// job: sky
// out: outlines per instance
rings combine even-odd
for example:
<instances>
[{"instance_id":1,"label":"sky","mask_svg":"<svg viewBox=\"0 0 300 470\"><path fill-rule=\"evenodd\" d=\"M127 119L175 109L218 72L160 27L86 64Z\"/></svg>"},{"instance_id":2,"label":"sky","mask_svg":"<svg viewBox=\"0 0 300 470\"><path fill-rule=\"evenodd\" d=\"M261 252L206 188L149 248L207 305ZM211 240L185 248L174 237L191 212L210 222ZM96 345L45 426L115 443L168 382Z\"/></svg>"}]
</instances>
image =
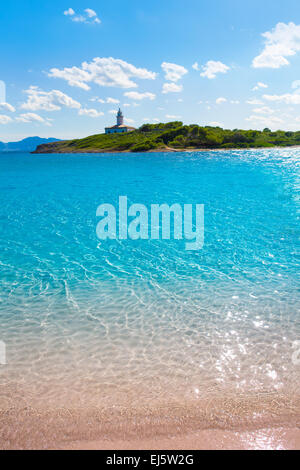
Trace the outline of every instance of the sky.
<instances>
[{"instance_id":1,"label":"sky","mask_svg":"<svg viewBox=\"0 0 300 470\"><path fill-rule=\"evenodd\" d=\"M180 120L187 124L211 125L227 128L300 130L300 0L210 0L191 0L184 2L177 0L152 0L148 2L134 0L106 2L99 0L32 0L28 2L15 0L1 3L0 12L1 65L0 70L0 141L13 141L35 135L65 139L77 138L104 132L104 127L115 125L117 108L121 107L127 124L136 127L148 122L153 123Z\"/></svg>"}]
</instances>

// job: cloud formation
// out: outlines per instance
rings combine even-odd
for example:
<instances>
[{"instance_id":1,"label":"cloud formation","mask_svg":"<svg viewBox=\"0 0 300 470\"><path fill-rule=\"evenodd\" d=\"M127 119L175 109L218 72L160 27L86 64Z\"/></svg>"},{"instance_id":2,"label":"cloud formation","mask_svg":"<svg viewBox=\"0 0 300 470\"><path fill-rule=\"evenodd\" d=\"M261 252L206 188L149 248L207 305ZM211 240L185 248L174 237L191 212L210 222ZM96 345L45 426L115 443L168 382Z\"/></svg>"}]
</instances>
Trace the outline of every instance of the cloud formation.
<instances>
[{"instance_id":1,"label":"cloud formation","mask_svg":"<svg viewBox=\"0 0 300 470\"><path fill-rule=\"evenodd\" d=\"M69 10L64 11L64 15L67 16L71 16L75 15L75 11L71 8L67 9Z\"/></svg>"},{"instance_id":2,"label":"cloud formation","mask_svg":"<svg viewBox=\"0 0 300 470\"><path fill-rule=\"evenodd\" d=\"M212 127L224 127L224 125L222 123L218 122L210 122L208 125Z\"/></svg>"},{"instance_id":3,"label":"cloud formation","mask_svg":"<svg viewBox=\"0 0 300 470\"><path fill-rule=\"evenodd\" d=\"M278 129L278 125L283 123L284 121L281 119L275 116L266 116L256 115L252 115L248 118L245 120L253 123L258 126L263 127L269 127L273 129Z\"/></svg>"},{"instance_id":4,"label":"cloud formation","mask_svg":"<svg viewBox=\"0 0 300 470\"><path fill-rule=\"evenodd\" d=\"M220 98L216 99L216 104L222 104L227 102L227 99L223 97L218 97Z\"/></svg>"},{"instance_id":5,"label":"cloud formation","mask_svg":"<svg viewBox=\"0 0 300 470\"><path fill-rule=\"evenodd\" d=\"M167 114L164 116L168 119L177 120L177 119L181 119L181 116L177 115L171 115Z\"/></svg>"},{"instance_id":6,"label":"cloud formation","mask_svg":"<svg viewBox=\"0 0 300 470\"><path fill-rule=\"evenodd\" d=\"M111 57L107 58L98 58L93 59L91 62L83 62L80 67L75 66L62 69L54 68L51 69L48 75L49 77L60 78L67 81L70 86L78 87L86 90L90 90L90 84L93 83L101 86L125 88L136 88L137 84L131 79L148 79L153 80L156 78L157 74L146 69L137 67L120 59L116 59Z\"/></svg>"},{"instance_id":7,"label":"cloud formation","mask_svg":"<svg viewBox=\"0 0 300 470\"><path fill-rule=\"evenodd\" d=\"M117 104L121 102L117 99L110 97L109 96L106 100L106 103L113 104Z\"/></svg>"},{"instance_id":8,"label":"cloud formation","mask_svg":"<svg viewBox=\"0 0 300 470\"><path fill-rule=\"evenodd\" d=\"M263 98L268 101L275 102L279 102L291 105L299 105L300 103L300 93L295 92L297 93L290 94L292 93L288 93L280 95L264 95Z\"/></svg>"},{"instance_id":9,"label":"cloud formation","mask_svg":"<svg viewBox=\"0 0 300 470\"><path fill-rule=\"evenodd\" d=\"M104 113L96 110L96 109L91 108L89 109L85 108L81 108L78 113L79 115L93 117L91 118L96 118L104 115Z\"/></svg>"},{"instance_id":10,"label":"cloud formation","mask_svg":"<svg viewBox=\"0 0 300 470\"><path fill-rule=\"evenodd\" d=\"M130 118L125 118L124 120L126 124L131 125L129 124L134 124L135 122L135 120Z\"/></svg>"},{"instance_id":11,"label":"cloud formation","mask_svg":"<svg viewBox=\"0 0 300 470\"><path fill-rule=\"evenodd\" d=\"M182 91L184 86L173 83L164 83L163 86L162 92L163 94L172 93L177 93Z\"/></svg>"},{"instance_id":12,"label":"cloud formation","mask_svg":"<svg viewBox=\"0 0 300 470\"><path fill-rule=\"evenodd\" d=\"M13 120L10 116L4 115L0 115L0 124L7 124L13 121Z\"/></svg>"},{"instance_id":13,"label":"cloud formation","mask_svg":"<svg viewBox=\"0 0 300 470\"><path fill-rule=\"evenodd\" d=\"M161 63L161 67L163 70L165 74L165 79L169 81L175 82L179 81L182 77L188 73L188 70L184 67L177 64L165 62Z\"/></svg>"},{"instance_id":14,"label":"cloud formation","mask_svg":"<svg viewBox=\"0 0 300 470\"><path fill-rule=\"evenodd\" d=\"M268 85L262 82L258 82L256 86L251 90L253 91L257 91L262 88L268 88Z\"/></svg>"},{"instance_id":15,"label":"cloud formation","mask_svg":"<svg viewBox=\"0 0 300 470\"><path fill-rule=\"evenodd\" d=\"M278 23L271 31L263 33L262 35L265 39L265 46L261 54L254 58L252 65L255 68L271 68L276 69L291 64L287 58L295 55L300 49L300 25L291 22L287 24L283 23Z\"/></svg>"},{"instance_id":16,"label":"cloud formation","mask_svg":"<svg viewBox=\"0 0 300 470\"><path fill-rule=\"evenodd\" d=\"M89 100L94 102L96 101L102 104L119 104L120 102L120 100L115 98L110 97L104 98L106 99L95 97Z\"/></svg>"},{"instance_id":17,"label":"cloud formation","mask_svg":"<svg viewBox=\"0 0 300 470\"><path fill-rule=\"evenodd\" d=\"M16 116L16 121L25 123L29 123L36 122L43 123L49 126L51 125L51 120L46 118L47 119L45 119L37 114L35 113L24 113L17 117Z\"/></svg>"},{"instance_id":18,"label":"cloud formation","mask_svg":"<svg viewBox=\"0 0 300 470\"><path fill-rule=\"evenodd\" d=\"M263 101L255 98L254 99L250 99L246 101L247 104L255 106L258 106L263 104Z\"/></svg>"},{"instance_id":19,"label":"cloud formation","mask_svg":"<svg viewBox=\"0 0 300 470\"><path fill-rule=\"evenodd\" d=\"M59 111L63 106L65 107L79 109L81 106L81 104L73 99L69 96L58 90L53 90L49 92L44 91L35 86L31 86L28 90L24 90L28 97L27 101L21 105L21 109L33 111L41 110L48 111Z\"/></svg>"},{"instance_id":20,"label":"cloud formation","mask_svg":"<svg viewBox=\"0 0 300 470\"><path fill-rule=\"evenodd\" d=\"M274 110L273 109L268 107L269 106L264 106L262 107L253 109L253 112L257 114L273 114L274 112Z\"/></svg>"},{"instance_id":21,"label":"cloud formation","mask_svg":"<svg viewBox=\"0 0 300 470\"><path fill-rule=\"evenodd\" d=\"M213 61L211 60L206 63L206 65L202 66L203 71L200 75L205 78L212 79L216 78L217 74L221 73L223 74L227 73L230 69L230 67L219 61Z\"/></svg>"},{"instance_id":22,"label":"cloud formation","mask_svg":"<svg viewBox=\"0 0 300 470\"><path fill-rule=\"evenodd\" d=\"M16 109L10 104L5 102L1 102L0 105L0 111L1 109L7 111L12 112L12 113L16 111Z\"/></svg>"},{"instance_id":23,"label":"cloud formation","mask_svg":"<svg viewBox=\"0 0 300 470\"><path fill-rule=\"evenodd\" d=\"M156 97L156 95L152 93L149 92L141 93L133 91L129 92L126 92L125 91L124 96L134 100L142 100L147 99L154 100Z\"/></svg>"},{"instance_id":24,"label":"cloud formation","mask_svg":"<svg viewBox=\"0 0 300 470\"><path fill-rule=\"evenodd\" d=\"M70 17L73 22L82 23L93 23L100 24L101 22L97 14L93 9L87 8L84 10L83 14L76 14L73 8L69 8L69 9L64 11L64 15Z\"/></svg>"}]
</instances>

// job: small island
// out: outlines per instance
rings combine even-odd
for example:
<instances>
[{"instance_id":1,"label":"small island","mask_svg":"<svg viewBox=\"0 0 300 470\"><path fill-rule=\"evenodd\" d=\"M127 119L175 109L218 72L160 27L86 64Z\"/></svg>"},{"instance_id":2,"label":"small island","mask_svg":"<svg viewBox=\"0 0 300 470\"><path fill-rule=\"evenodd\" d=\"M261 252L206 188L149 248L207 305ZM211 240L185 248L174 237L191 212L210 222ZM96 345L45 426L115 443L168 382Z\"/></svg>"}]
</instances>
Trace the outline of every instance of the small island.
<instances>
[{"instance_id":1,"label":"small island","mask_svg":"<svg viewBox=\"0 0 300 470\"><path fill-rule=\"evenodd\" d=\"M280 130L273 132L267 128L262 131L237 129L231 130L208 126L203 127L196 124L184 125L180 120L167 123L151 124L145 124L137 129L123 125L123 116L119 108L117 116L117 125L106 129L104 133L94 135L81 139L53 142L39 145L33 153L91 153L114 152L140 152L161 151L168 152L219 149L236 149L282 147L287 147L300 145L300 131L294 132L287 132Z\"/></svg>"}]
</instances>

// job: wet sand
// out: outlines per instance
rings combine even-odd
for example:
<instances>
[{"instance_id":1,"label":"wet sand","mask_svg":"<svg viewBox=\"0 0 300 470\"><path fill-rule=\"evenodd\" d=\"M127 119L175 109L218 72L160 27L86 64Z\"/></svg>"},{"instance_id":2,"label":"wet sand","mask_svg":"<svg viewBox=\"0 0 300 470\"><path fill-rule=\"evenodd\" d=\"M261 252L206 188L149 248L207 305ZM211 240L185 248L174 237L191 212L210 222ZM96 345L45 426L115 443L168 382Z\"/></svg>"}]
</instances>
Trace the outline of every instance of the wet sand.
<instances>
[{"instance_id":1,"label":"wet sand","mask_svg":"<svg viewBox=\"0 0 300 470\"><path fill-rule=\"evenodd\" d=\"M104 439L96 441L79 441L71 443L58 448L70 450L164 450L270 450L300 450L300 428L269 428L252 431L237 432L233 431L225 431L216 429L206 430L195 433L169 438L164 437L155 439L117 440L110 441Z\"/></svg>"},{"instance_id":2,"label":"wet sand","mask_svg":"<svg viewBox=\"0 0 300 470\"><path fill-rule=\"evenodd\" d=\"M195 407L146 408L134 409L113 406L108 408L90 408L83 405L79 408L35 408L29 407L0 409L0 449L101 449L105 450L122 449L134 450L161 449L219 450L232 449L250 450L259 449L274 450L287 449L300 450L300 427L299 400L289 402L274 396L272 398L249 401L220 401L215 408L209 403L202 403Z\"/></svg>"}]
</instances>

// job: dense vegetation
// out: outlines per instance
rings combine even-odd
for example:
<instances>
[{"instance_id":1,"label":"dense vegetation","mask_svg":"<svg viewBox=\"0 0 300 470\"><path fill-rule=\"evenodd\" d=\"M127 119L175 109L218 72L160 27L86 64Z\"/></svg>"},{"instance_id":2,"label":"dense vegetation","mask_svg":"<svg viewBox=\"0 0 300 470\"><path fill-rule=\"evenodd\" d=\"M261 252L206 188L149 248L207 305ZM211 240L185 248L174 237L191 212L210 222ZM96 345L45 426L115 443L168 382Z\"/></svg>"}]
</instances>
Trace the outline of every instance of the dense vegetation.
<instances>
[{"instance_id":1,"label":"dense vegetation","mask_svg":"<svg viewBox=\"0 0 300 470\"><path fill-rule=\"evenodd\" d=\"M197 125L183 125L182 122L177 121L164 124L145 124L138 129L132 132L124 134L101 134L95 135L82 139L71 140L42 145L37 148L37 152L67 152L104 151L128 151L135 152L164 149L213 149L248 148L265 148L277 146L283 147L296 145L300 145L300 131L296 132L289 132L279 131L273 132L269 129L264 129L264 131L235 129L233 130L225 130L219 127L201 127Z\"/></svg>"}]
</instances>

